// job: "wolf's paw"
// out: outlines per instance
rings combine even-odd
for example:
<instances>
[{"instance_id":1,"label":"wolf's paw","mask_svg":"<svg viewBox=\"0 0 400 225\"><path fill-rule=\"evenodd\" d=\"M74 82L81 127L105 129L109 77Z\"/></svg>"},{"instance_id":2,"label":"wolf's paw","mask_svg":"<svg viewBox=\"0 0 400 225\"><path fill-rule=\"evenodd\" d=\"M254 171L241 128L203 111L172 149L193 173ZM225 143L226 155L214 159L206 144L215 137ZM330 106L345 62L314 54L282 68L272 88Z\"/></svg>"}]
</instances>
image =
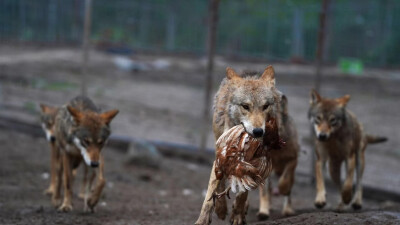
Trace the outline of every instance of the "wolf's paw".
<instances>
[{"instance_id":1,"label":"wolf's paw","mask_svg":"<svg viewBox=\"0 0 400 225\"><path fill-rule=\"evenodd\" d=\"M207 213L203 215L200 215L198 219L195 223L195 225L210 225L211 223L211 215Z\"/></svg>"},{"instance_id":2,"label":"wolf's paw","mask_svg":"<svg viewBox=\"0 0 400 225\"><path fill-rule=\"evenodd\" d=\"M321 209L326 205L326 197L325 195L327 194L323 193L319 193L316 198L314 204L316 208Z\"/></svg>"},{"instance_id":3,"label":"wolf's paw","mask_svg":"<svg viewBox=\"0 0 400 225\"><path fill-rule=\"evenodd\" d=\"M61 205L61 198L56 198L52 197L51 202L53 206L57 208L58 207Z\"/></svg>"},{"instance_id":4,"label":"wolf's paw","mask_svg":"<svg viewBox=\"0 0 400 225\"><path fill-rule=\"evenodd\" d=\"M324 208L325 204L326 206L326 201L315 201L314 205L315 205L316 208L320 209Z\"/></svg>"},{"instance_id":5,"label":"wolf's paw","mask_svg":"<svg viewBox=\"0 0 400 225\"><path fill-rule=\"evenodd\" d=\"M247 224L244 216L239 214L232 214L230 220L231 225L245 225Z\"/></svg>"},{"instance_id":6,"label":"wolf's paw","mask_svg":"<svg viewBox=\"0 0 400 225\"><path fill-rule=\"evenodd\" d=\"M258 212L257 215L257 219L260 221L268 220L269 218L269 213L262 212Z\"/></svg>"},{"instance_id":7,"label":"wolf's paw","mask_svg":"<svg viewBox=\"0 0 400 225\"><path fill-rule=\"evenodd\" d=\"M287 207L282 210L282 215L285 216L291 216L295 214L295 212L291 207Z\"/></svg>"},{"instance_id":8,"label":"wolf's paw","mask_svg":"<svg viewBox=\"0 0 400 225\"><path fill-rule=\"evenodd\" d=\"M98 201L98 199L91 197L87 200L87 206L91 212L94 212L94 208L96 205Z\"/></svg>"},{"instance_id":9,"label":"wolf's paw","mask_svg":"<svg viewBox=\"0 0 400 225\"><path fill-rule=\"evenodd\" d=\"M352 198L352 190L351 186L349 187L344 187L341 194L343 203L347 205L348 204L349 204Z\"/></svg>"},{"instance_id":10,"label":"wolf's paw","mask_svg":"<svg viewBox=\"0 0 400 225\"><path fill-rule=\"evenodd\" d=\"M86 193L82 192L78 194L78 198L82 200L86 199L85 198L85 194Z\"/></svg>"},{"instance_id":11,"label":"wolf's paw","mask_svg":"<svg viewBox=\"0 0 400 225\"><path fill-rule=\"evenodd\" d=\"M43 191L44 196L45 195L53 195L54 191L55 190L51 187L48 188Z\"/></svg>"},{"instance_id":12,"label":"wolf's paw","mask_svg":"<svg viewBox=\"0 0 400 225\"><path fill-rule=\"evenodd\" d=\"M67 204L63 203L58 209L58 211L63 212L68 212L72 211L73 208L71 204Z\"/></svg>"},{"instance_id":13,"label":"wolf's paw","mask_svg":"<svg viewBox=\"0 0 400 225\"><path fill-rule=\"evenodd\" d=\"M352 204L352 208L355 210L361 210L362 208L362 204L360 203L353 202L355 203Z\"/></svg>"},{"instance_id":14,"label":"wolf's paw","mask_svg":"<svg viewBox=\"0 0 400 225\"><path fill-rule=\"evenodd\" d=\"M225 220L226 216L228 212L227 203L225 196L222 196L222 197L216 200L215 212L220 220Z\"/></svg>"}]
</instances>

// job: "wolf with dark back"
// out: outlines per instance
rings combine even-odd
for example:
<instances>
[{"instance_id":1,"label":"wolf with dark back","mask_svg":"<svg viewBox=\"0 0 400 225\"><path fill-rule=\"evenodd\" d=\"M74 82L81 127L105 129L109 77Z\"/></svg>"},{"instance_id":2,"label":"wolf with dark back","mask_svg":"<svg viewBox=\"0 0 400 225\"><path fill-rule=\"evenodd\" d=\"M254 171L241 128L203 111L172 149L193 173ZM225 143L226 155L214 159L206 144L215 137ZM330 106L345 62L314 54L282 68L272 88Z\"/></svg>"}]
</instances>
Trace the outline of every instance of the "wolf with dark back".
<instances>
[{"instance_id":1,"label":"wolf with dark back","mask_svg":"<svg viewBox=\"0 0 400 225\"><path fill-rule=\"evenodd\" d=\"M65 105L61 107L56 117L55 124L55 135L56 145L59 149L61 154L58 164L63 166L57 170L57 181L52 199L53 204L57 207L60 203L60 195L61 179L64 190L64 197L61 205L58 210L66 212L72 210L72 190L73 176L72 171L83 161L89 172L89 180L86 184L85 190L84 203L85 211L89 210L93 211L98 201L105 183L104 172L104 160L101 151L106 143L111 132L110 127L110 123L114 117L118 114L119 110L112 110L101 113L97 106L87 97L78 96ZM91 185L97 177L95 186Z\"/></svg>"},{"instance_id":2,"label":"wolf with dark back","mask_svg":"<svg viewBox=\"0 0 400 225\"><path fill-rule=\"evenodd\" d=\"M276 118L277 106L281 100L282 95L275 87L275 74L271 65L264 70L261 76L239 76L233 69L228 67L226 71L226 78L222 81L214 101L213 129L216 140L226 131L234 126L242 124L248 134L256 138L262 139L265 132L265 126L270 117ZM216 192L222 193L225 189L225 179L220 181L216 179L215 170L215 162L211 172L206 196L202 206L201 212L196 224L210 224L214 206L212 199ZM230 218L231 224L237 225L244 224L248 206L247 199L248 191L237 194L233 207L232 214ZM225 219L227 212L227 206L225 197L216 200L215 211L220 219Z\"/></svg>"},{"instance_id":3,"label":"wolf with dark back","mask_svg":"<svg viewBox=\"0 0 400 225\"><path fill-rule=\"evenodd\" d=\"M330 175L333 181L339 188L341 192L341 201L338 206L338 210L344 209L344 206L352 202L353 209L360 209L362 206L362 183L361 183L365 165L365 150L368 144L383 142L387 140L385 137L376 137L365 133L362 126L357 120L356 116L345 107L350 99L349 95L334 99L321 97L315 90L311 90L311 96L309 114L309 118L315 132L315 137L316 153L317 159L315 163L316 188L317 192L314 205L318 208L323 208L326 204L326 193L323 174L323 168L326 162L328 162ZM344 161L346 168L346 177L343 184L341 184L341 166ZM355 192L353 196L353 186L354 172L356 172L356 177Z\"/></svg>"}]
</instances>

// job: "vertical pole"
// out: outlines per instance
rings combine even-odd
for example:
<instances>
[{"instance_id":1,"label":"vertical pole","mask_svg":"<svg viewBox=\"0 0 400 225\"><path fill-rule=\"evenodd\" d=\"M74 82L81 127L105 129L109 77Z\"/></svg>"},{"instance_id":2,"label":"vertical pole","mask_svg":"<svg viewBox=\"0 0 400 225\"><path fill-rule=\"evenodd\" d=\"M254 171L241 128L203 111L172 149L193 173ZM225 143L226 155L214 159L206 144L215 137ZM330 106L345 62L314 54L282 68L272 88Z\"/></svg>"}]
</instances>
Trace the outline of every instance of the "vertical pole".
<instances>
[{"instance_id":1,"label":"vertical pole","mask_svg":"<svg viewBox=\"0 0 400 225\"><path fill-rule=\"evenodd\" d=\"M175 4L171 3L171 5L168 9L167 20L166 31L167 29L166 44L166 49L170 51L175 49L175 42L176 24L175 6L174 8Z\"/></svg>"},{"instance_id":2,"label":"vertical pole","mask_svg":"<svg viewBox=\"0 0 400 225\"><path fill-rule=\"evenodd\" d=\"M202 129L201 136L200 148L203 152L206 148L207 140L207 129L209 122L209 118L211 99L213 71L214 65L214 59L216 44L216 35L218 19L218 12L219 4L220 0L209 0L209 10L208 25L207 48L207 66L205 86L204 104L203 119Z\"/></svg>"},{"instance_id":3,"label":"vertical pole","mask_svg":"<svg viewBox=\"0 0 400 225\"><path fill-rule=\"evenodd\" d=\"M326 26L327 15L327 11L328 5L330 0L323 0L321 10L319 17L319 22L318 39L316 53L316 61L315 76L314 89L318 92L320 92L321 80L321 72L323 57L324 46ZM311 182L314 183L315 181L315 167L316 155L313 151L312 155L311 170ZM310 140L313 140L313 131L311 127L310 132Z\"/></svg>"},{"instance_id":4,"label":"vertical pole","mask_svg":"<svg viewBox=\"0 0 400 225\"><path fill-rule=\"evenodd\" d=\"M89 43L91 24L91 14L92 0L85 0L85 8L84 25L83 42L82 49L83 47L82 56L82 61L81 76L82 80L81 87L81 95L86 96L87 94L87 71L89 56L89 51L90 43Z\"/></svg>"}]
</instances>

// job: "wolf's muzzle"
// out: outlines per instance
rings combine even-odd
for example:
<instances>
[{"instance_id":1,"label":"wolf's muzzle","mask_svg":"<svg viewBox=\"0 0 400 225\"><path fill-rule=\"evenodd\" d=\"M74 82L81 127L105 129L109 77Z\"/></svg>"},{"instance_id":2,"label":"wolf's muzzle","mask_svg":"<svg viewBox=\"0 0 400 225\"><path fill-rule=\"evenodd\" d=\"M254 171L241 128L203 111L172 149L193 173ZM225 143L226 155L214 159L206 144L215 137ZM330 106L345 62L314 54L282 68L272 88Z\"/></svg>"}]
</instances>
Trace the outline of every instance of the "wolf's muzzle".
<instances>
[{"instance_id":1,"label":"wolf's muzzle","mask_svg":"<svg viewBox=\"0 0 400 225\"><path fill-rule=\"evenodd\" d=\"M255 138L259 138L260 137L264 134L264 130L260 128L256 128L254 129L253 130L253 135Z\"/></svg>"},{"instance_id":2,"label":"wolf's muzzle","mask_svg":"<svg viewBox=\"0 0 400 225\"><path fill-rule=\"evenodd\" d=\"M93 160L90 164L91 167L96 168L99 166L99 162L95 162Z\"/></svg>"},{"instance_id":3,"label":"wolf's muzzle","mask_svg":"<svg viewBox=\"0 0 400 225\"><path fill-rule=\"evenodd\" d=\"M324 133L320 133L318 136L318 139L321 141L326 141L327 140L329 136L328 135Z\"/></svg>"}]
</instances>

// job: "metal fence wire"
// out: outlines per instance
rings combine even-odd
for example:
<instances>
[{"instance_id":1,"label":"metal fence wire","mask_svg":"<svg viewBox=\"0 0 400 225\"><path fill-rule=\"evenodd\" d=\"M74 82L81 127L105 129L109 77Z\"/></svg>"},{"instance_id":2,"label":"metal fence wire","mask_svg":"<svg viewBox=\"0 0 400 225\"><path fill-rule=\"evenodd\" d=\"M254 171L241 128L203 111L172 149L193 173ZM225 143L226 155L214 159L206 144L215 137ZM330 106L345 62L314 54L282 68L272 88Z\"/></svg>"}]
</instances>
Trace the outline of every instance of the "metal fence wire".
<instances>
[{"instance_id":1,"label":"metal fence wire","mask_svg":"<svg viewBox=\"0 0 400 225\"><path fill-rule=\"evenodd\" d=\"M240 57L256 57L271 60L296 60L313 61L315 57L320 0L222 0L219 12L219 20L217 38L217 54ZM150 51L183 52L204 54L207 27L208 1L202 0L177 0L173 1L161 0L93 0L93 27L91 40L96 44L105 43L117 44ZM332 0L328 10L328 15L325 60L335 64L341 57L350 57L359 59L369 66L391 67L400 65L400 30L395 28L400 26L400 1L392 0ZM84 0L0 0L0 41L5 42L27 42L61 44L70 43L78 45L81 43L84 6Z\"/></svg>"}]
</instances>

